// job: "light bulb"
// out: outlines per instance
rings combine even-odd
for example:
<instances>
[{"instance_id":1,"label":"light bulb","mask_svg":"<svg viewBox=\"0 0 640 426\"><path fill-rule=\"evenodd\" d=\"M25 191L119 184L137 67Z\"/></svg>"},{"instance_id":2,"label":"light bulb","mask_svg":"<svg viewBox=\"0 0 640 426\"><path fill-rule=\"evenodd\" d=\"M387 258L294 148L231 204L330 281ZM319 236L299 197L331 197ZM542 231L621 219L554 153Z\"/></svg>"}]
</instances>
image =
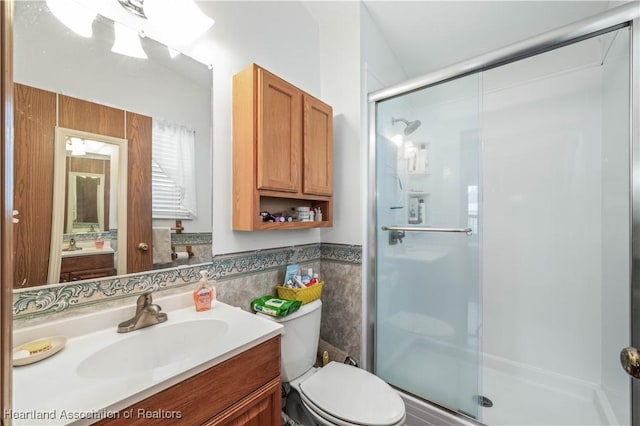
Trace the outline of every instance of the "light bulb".
<instances>
[{"instance_id":1,"label":"light bulb","mask_svg":"<svg viewBox=\"0 0 640 426\"><path fill-rule=\"evenodd\" d=\"M147 59L147 56L141 45L139 36L137 32L117 22L114 23L115 37L115 41L111 50L115 53L117 53L136 58Z\"/></svg>"}]
</instances>

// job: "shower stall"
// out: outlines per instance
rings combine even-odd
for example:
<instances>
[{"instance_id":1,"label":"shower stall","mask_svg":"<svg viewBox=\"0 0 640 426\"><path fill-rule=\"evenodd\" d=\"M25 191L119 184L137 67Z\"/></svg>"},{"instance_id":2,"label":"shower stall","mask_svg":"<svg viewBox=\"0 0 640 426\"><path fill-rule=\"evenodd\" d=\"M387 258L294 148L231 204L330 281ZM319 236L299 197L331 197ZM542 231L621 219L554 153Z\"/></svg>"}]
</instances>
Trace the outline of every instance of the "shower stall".
<instances>
[{"instance_id":1,"label":"shower stall","mask_svg":"<svg viewBox=\"0 0 640 426\"><path fill-rule=\"evenodd\" d=\"M426 419L464 423L477 421L491 425L640 425L640 382L624 370L621 361L631 370L633 346L640 348L640 272L632 266L640 260L640 88L638 3L627 5L484 56L370 95L370 203L373 213L366 248L365 331L367 367L400 391L408 405L407 426L428 424Z\"/></svg>"}]
</instances>

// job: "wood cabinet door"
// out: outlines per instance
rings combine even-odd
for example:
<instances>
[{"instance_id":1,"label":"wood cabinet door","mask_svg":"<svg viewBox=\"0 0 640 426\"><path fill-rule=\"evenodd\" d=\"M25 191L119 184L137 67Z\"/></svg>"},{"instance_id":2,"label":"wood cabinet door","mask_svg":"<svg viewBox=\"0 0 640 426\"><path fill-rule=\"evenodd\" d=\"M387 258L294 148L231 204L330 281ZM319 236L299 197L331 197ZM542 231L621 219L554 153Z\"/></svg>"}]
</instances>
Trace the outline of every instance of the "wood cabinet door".
<instances>
[{"instance_id":1,"label":"wood cabinet door","mask_svg":"<svg viewBox=\"0 0 640 426\"><path fill-rule=\"evenodd\" d=\"M128 146L127 211L127 222L126 226L127 238L127 273L132 273L153 270L152 246L152 184L151 180L152 154L152 118L127 111L126 116ZM142 243L147 244L147 250L137 248Z\"/></svg>"},{"instance_id":2,"label":"wood cabinet door","mask_svg":"<svg viewBox=\"0 0 640 426\"><path fill-rule=\"evenodd\" d=\"M281 424L281 416L280 412L281 398L281 383L279 378L273 380L205 424L205 426L254 426L277 425Z\"/></svg>"},{"instance_id":3,"label":"wood cabinet door","mask_svg":"<svg viewBox=\"0 0 640 426\"><path fill-rule=\"evenodd\" d=\"M297 88L262 69L258 69L257 142L257 188L261 189L288 192L300 192L302 157L302 94Z\"/></svg>"},{"instance_id":4,"label":"wood cabinet door","mask_svg":"<svg viewBox=\"0 0 640 426\"><path fill-rule=\"evenodd\" d=\"M333 115L331 107L310 96L304 95L304 135L303 144L304 148L303 155L304 159L303 178L303 190L304 194L323 195L332 196L333 184Z\"/></svg>"}]
</instances>

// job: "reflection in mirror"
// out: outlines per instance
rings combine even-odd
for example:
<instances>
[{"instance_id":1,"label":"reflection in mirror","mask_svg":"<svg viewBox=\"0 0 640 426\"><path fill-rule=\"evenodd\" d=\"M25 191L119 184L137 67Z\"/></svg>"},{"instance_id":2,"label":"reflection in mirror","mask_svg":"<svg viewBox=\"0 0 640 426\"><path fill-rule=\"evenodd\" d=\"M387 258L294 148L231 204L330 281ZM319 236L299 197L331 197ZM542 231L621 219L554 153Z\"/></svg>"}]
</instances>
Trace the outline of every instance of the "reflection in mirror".
<instances>
[{"instance_id":1,"label":"reflection in mirror","mask_svg":"<svg viewBox=\"0 0 640 426\"><path fill-rule=\"evenodd\" d=\"M101 231L105 230L104 194L105 174L103 173L98 174L94 173L69 171L71 166L67 167L68 175L68 194L66 206L67 218L66 233L93 232Z\"/></svg>"},{"instance_id":2,"label":"reflection in mirror","mask_svg":"<svg viewBox=\"0 0 640 426\"><path fill-rule=\"evenodd\" d=\"M71 239L84 250L101 242L115 251L116 262L122 258L122 249L128 249L130 264L110 268L118 274L207 262L211 260L211 142L212 70L182 54L170 55L168 48L147 37L139 39L147 59L134 58L114 53L114 22L99 15L93 20L90 38L82 37L70 30L51 13L45 1L18 1L14 8L15 143L14 152L15 182L14 189L16 209L20 211L21 221L15 232L14 289L64 282L68 276L51 274L49 261L70 246ZM129 140L128 218L121 223L114 213L112 163L74 171L73 155L64 153L68 163L63 179L65 192L52 199L53 187L53 141L56 126ZM173 215L151 215L151 200L142 202L145 191L151 194L152 156L157 155L154 141L153 153L140 155L145 148L151 151L151 135L156 136L155 123L169 123L177 128L187 129L194 135L191 173L196 177L190 184L197 192L183 203L188 211ZM71 114L73 123L60 121L67 101L80 106ZM58 217L54 218L54 200L65 200ZM57 237L49 240L56 222L60 227ZM80 206L79 199L96 199L90 205ZM181 182L177 182L175 193L184 194ZM141 242L150 248L147 252L136 249ZM157 244L152 235L161 235L163 246ZM132 137L150 142L132 144ZM60 243L55 252L51 249L55 241ZM161 256L152 256L159 246ZM105 262L100 264L100 269L107 269ZM89 279L85 275L71 279ZM43 114L36 121L34 113Z\"/></svg>"},{"instance_id":3,"label":"reflection in mirror","mask_svg":"<svg viewBox=\"0 0 640 426\"><path fill-rule=\"evenodd\" d=\"M111 157L112 146L95 140L67 136L65 141L66 153L65 167L68 187L65 209L65 233L96 232L103 232L109 230L110 185Z\"/></svg>"},{"instance_id":4,"label":"reflection in mirror","mask_svg":"<svg viewBox=\"0 0 640 426\"><path fill-rule=\"evenodd\" d=\"M97 278L126 273L126 252L127 184L128 140L58 127L56 131L56 139L54 169L52 228L48 278L48 282L66 282L90 278Z\"/></svg>"}]
</instances>

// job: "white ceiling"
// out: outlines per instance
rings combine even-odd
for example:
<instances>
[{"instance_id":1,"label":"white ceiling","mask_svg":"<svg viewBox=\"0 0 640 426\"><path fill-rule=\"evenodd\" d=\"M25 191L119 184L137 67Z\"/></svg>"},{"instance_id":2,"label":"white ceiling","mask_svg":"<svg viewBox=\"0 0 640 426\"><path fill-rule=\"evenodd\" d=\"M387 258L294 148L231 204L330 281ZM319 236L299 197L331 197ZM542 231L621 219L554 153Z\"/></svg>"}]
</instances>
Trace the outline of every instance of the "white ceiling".
<instances>
[{"instance_id":1,"label":"white ceiling","mask_svg":"<svg viewBox=\"0 0 640 426\"><path fill-rule=\"evenodd\" d=\"M363 0L373 20L377 25L409 78L421 75L542 33L604 11L614 4L607 1L452 1L387 1Z\"/></svg>"}]
</instances>

